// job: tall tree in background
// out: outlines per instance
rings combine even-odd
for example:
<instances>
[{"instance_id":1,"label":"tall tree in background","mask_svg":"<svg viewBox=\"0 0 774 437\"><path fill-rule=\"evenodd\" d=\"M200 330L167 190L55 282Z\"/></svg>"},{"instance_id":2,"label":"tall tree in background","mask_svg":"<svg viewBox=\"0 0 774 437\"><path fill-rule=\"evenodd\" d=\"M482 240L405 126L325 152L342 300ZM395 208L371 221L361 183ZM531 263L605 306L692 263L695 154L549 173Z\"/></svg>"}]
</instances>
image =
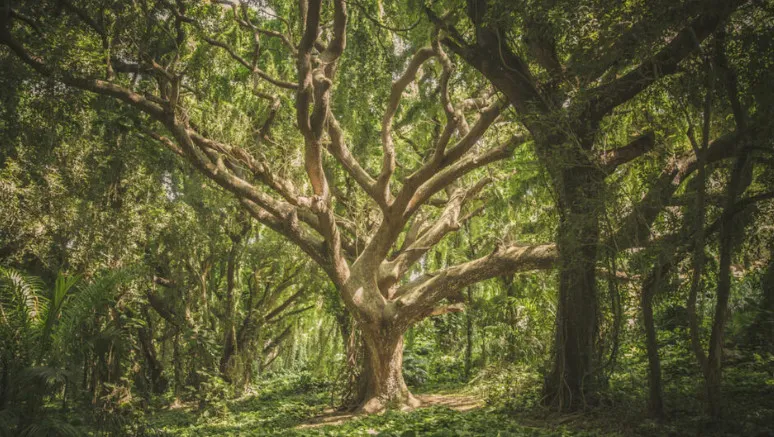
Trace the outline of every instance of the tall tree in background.
<instances>
[{"instance_id":1,"label":"tall tree in background","mask_svg":"<svg viewBox=\"0 0 774 437\"><path fill-rule=\"evenodd\" d=\"M718 0L675 2L647 2L640 5L617 5L595 2L553 2L466 0L466 20L451 11L436 7L427 9L431 20L444 30L443 44L484 75L508 100L518 113L518 119L532 136L538 158L549 173L559 215L556 240L559 254L559 294L553 367L544 387L548 402L560 408L574 409L585 404L596 388L601 364L596 356L599 310L596 269L600 255L642 245L648 241L653 222L685 178L697 168L691 157L668 167L608 240L603 242L600 230L608 194L606 180L622 164L638 159L656 146L651 119L645 110L638 123L631 123L633 142L605 151L605 127L613 125L626 112L616 110L634 101L644 92L680 70L681 62L696 52L702 43L723 28L730 15L746 2ZM714 161L731 156L740 143L738 133L732 133L709 146L704 158ZM563 20L576 25L562 27Z\"/></svg>"}]
</instances>

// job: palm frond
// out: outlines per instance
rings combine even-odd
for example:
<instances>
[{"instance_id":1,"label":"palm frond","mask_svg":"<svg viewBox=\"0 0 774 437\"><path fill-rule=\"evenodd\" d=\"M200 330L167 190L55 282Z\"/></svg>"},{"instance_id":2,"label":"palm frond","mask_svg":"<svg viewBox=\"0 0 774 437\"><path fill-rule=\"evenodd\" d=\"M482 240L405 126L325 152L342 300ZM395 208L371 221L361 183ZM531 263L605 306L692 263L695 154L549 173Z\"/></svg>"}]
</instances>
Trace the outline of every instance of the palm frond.
<instances>
[{"instance_id":1,"label":"palm frond","mask_svg":"<svg viewBox=\"0 0 774 437\"><path fill-rule=\"evenodd\" d=\"M51 292L51 299L48 311L46 315L42 339L44 346L47 345L54 326L57 321L63 305L70 291L80 279L80 275L70 276L64 274L60 272L57 276L54 289Z\"/></svg>"}]
</instances>

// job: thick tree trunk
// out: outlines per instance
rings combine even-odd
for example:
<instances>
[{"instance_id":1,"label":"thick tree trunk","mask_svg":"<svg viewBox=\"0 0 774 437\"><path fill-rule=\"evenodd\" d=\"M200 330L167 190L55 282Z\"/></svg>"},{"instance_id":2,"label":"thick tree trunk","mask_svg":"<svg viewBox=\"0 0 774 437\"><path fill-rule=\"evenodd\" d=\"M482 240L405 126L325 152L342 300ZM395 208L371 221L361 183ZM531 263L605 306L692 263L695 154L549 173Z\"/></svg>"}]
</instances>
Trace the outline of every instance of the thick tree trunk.
<instances>
[{"instance_id":1,"label":"thick tree trunk","mask_svg":"<svg viewBox=\"0 0 774 437\"><path fill-rule=\"evenodd\" d=\"M361 400L359 397L358 386L361 382L359 378L359 371L358 360L361 350L357 340L358 336L351 317L345 308L340 308L335 314L341 337L345 359L344 368L345 387L341 394L342 408L352 409L356 408Z\"/></svg>"},{"instance_id":2,"label":"thick tree trunk","mask_svg":"<svg viewBox=\"0 0 774 437\"><path fill-rule=\"evenodd\" d=\"M545 384L545 399L548 404L560 410L580 409L592 401L591 396L595 388L594 379L594 347L597 330L597 298L595 273L599 235L599 216L601 209L601 191L602 175L594 168L576 167L571 170L563 170L557 189L559 196L560 222L558 232L559 266L559 298L557 312L553 366Z\"/></svg>"},{"instance_id":3,"label":"thick tree trunk","mask_svg":"<svg viewBox=\"0 0 774 437\"><path fill-rule=\"evenodd\" d=\"M374 413L388 408L392 408L405 410L419 406L419 402L409 391L405 383L402 372L403 358L403 334L406 329L374 329L369 327L362 330L365 353L364 367L361 376L361 403L359 409L367 413Z\"/></svg>"}]
</instances>

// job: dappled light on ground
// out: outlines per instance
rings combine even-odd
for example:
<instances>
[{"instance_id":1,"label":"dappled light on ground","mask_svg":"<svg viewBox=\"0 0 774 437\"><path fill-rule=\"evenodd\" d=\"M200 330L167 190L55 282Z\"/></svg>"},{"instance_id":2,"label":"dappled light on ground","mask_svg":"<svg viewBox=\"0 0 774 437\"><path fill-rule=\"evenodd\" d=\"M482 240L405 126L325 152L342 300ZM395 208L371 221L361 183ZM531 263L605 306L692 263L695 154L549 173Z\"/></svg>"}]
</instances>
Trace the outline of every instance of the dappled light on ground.
<instances>
[{"instance_id":1,"label":"dappled light on ground","mask_svg":"<svg viewBox=\"0 0 774 437\"><path fill-rule=\"evenodd\" d=\"M485 404L482 400L473 396L467 395L439 394L425 394L423 395L415 395L422 403L419 408L440 407L445 407L458 412L466 412L480 408ZM358 417L363 416L363 414L354 412L342 412L331 409L325 409L323 415L314 418L308 422L298 426L297 429L301 429L316 428L331 425L340 425L348 421Z\"/></svg>"}]
</instances>

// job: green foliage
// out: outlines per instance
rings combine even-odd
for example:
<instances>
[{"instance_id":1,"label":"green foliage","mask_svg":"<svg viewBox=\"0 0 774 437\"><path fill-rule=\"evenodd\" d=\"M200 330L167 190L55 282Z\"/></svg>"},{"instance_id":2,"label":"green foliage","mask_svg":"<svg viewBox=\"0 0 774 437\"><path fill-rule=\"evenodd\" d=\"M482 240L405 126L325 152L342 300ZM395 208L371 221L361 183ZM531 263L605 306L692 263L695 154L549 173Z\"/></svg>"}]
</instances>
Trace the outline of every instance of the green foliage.
<instances>
[{"instance_id":1,"label":"green foliage","mask_svg":"<svg viewBox=\"0 0 774 437\"><path fill-rule=\"evenodd\" d=\"M343 423L333 426L319 426L312 428L301 426L314 417L322 413L327 406L327 393L323 382L310 380L308 373L284 373L262 382L261 394L246 397L229 402L226 416L215 418L184 411L157 412L147 417L147 429L152 429L163 435L188 436L231 435L350 436L380 435L385 436L464 436L487 435L512 436L591 436L608 434L573 430L560 426L555 429L523 425L517 418L497 409L486 409L463 413L444 407L424 408L410 413L392 412L376 416L344 418Z\"/></svg>"},{"instance_id":2,"label":"green foliage","mask_svg":"<svg viewBox=\"0 0 774 437\"><path fill-rule=\"evenodd\" d=\"M543 408L542 383L558 345L554 344L560 274L550 272L510 274L471 285L441 304L464 304L465 312L429 318L411 327L405 337L403 376L414 391L465 390L483 398L487 406L465 414L441 407L358 418L334 427L296 428L356 394L352 378L364 361L357 324L335 287L302 251L251 218L241 206L192 165L158 144L149 132L170 135L160 125L122 103L59 84L24 65L5 44L0 49L0 437L22 435L588 435L754 434L772 431L774 420L774 298L764 276L773 274L772 202L757 202L734 219L733 281L722 354L728 418L712 423L703 413L702 373L691 347L687 321L692 261L677 241L690 241L697 188L689 130L700 140L715 141L738 129L732 92L719 65L710 68L722 37L717 31L683 58L673 74L654 70L657 80L593 125L582 155L597 166L601 153L615 151L643 132L654 132L655 148L604 176L596 208L601 216L597 241L594 350L599 378L594 408L581 417L554 417ZM490 254L506 245L555 242L560 219L568 221L552 169L568 165L564 156L542 155L538 128L549 125L551 133L589 129L585 126L567 128L561 107L581 108L597 92L646 64L709 2L660 0L608 1L491 0L482 22L497 32L476 31L467 1L379 1L349 0L348 46L336 69L331 106L352 154L373 177L382 166L381 121L391 85L414 52L439 36L454 65L448 97L457 106L472 96L512 97L450 48L458 37L476 44L495 38L499 51L486 62L504 62L504 48L520 58L552 113L537 121L516 106L509 106L474 149L501 141L515 133L532 136L510 158L461 178L454 189L488 176L493 181L475 200L482 208L417 262L406 280ZM182 77L176 118L222 143L238 145L305 195L309 193L293 91L278 90L233 59L235 54L271 76L294 82L296 61L279 38L243 30L240 17L265 30L289 35L295 43L302 32L297 1L267 0L232 9L216 2L12 1L0 13L1 37L11 34L53 69L115 83L152 100L169 96L171 77ZM750 2L721 25L728 34L723 46L748 124L751 159L741 200L774 191L770 137L774 51L771 1ZM394 124L398 180L411 174L429 155L447 117L439 100L442 66L432 59L421 68L398 108ZM661 361L667 417L663 424L644 418L648 365L641 321L643 288L657 260L680 255L654 292L657 351ZM335 199L334 212L359 255L365 235L383 220L369 197L329 153L322 162ZM698 341L706 350L716 313L720 243L712 233L702 249L708 259L698 288ZM732 160L717 160L708 165L706 224L723 217ZM535 40L554 39L560 74L552 73L535 55ZM271 93L280 106L270 136L256 134L274 105L261 94ZM642 199L661 185L676 188L674 194L638 211ZM110 56L120 61L137 60L142 72L105 71ZM331 2L324 2L322 42L331 36ZM431 224L442 209L428 205L414 219ZM428 10L461 34L436 29ZM202 22L192 26L171 8L186 3L185 16ZM84 13L109 30L104 36L82 19ZM205 35L229 45L233 54L206 42ZM619 251L618 243L636 237L644 241ZM620 224L634 213L635 230ZM404 229L392 254L408 238ZM298 217L283 213L283 226ZM699 134L706 118L708 137ZM476 111L465 112L472 126Z\"/></svg>"},{"instance_id":3,"label":"green foliage","mask_svg":"<svg viewBox=\"0 0 774 437\"><path fill-rule=\"evenodd\" d=\"M532 368L525 366L512 365L504 368L496 367L487 368L481 371L472 382L476 392L486 399L487 404L509 411L515 411L535 409L540 406L541 396L540 390L541 375Z\"/></svg>"}]
</instances>

